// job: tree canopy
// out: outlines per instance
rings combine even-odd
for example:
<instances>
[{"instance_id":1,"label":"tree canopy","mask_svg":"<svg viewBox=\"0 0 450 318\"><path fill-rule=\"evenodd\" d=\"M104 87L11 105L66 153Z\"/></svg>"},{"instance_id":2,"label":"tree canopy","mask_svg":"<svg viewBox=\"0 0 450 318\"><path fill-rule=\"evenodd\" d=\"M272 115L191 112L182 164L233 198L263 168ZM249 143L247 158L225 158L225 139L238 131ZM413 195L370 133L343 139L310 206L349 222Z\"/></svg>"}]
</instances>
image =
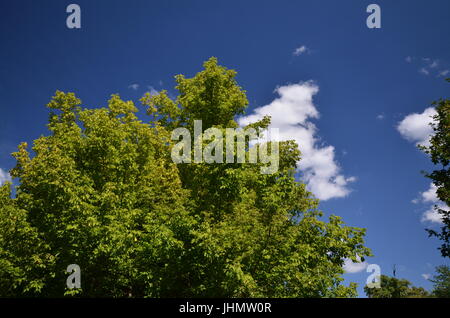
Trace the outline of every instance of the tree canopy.
<instances>
[{"instance_id":1,"label":"tree canopy","mask_svg":"<svg viewBox=\"0 0 450 318\"><path fill-rule=\"evenodd\" d=\"M432 292L433 296L441 298L450 298L450 267L445 265L441 265L436 267L436 272L437 272L430 281L433 283L433 290Z\"/></svg>"},{"instance_id":2,"label":"tree canopy","mask_svg":"<svg viewBox=\"0 0 450 318\"><path fill-rule=\"evenodd\" d=\"M356 284L343 285L343 260L349 258L356 262L372 254L364 244L365 229L346 226L340 217L333 215L324 221L316 199L295 176L296 163L302 157L294 141L280 142L279 170L272 174L261 174L259 168L264 163L202 163L174 164L170 154L175 142L170 138L172 129L179 127L192 128L194 119L203 119L203 129L238 127L234 117L243 113L248 104L245 92L235 81L236 72L219 65L214 57L204 63L204 69L191 78L180 75L176 76L178 96L172 99L166 90L154 95L148 94L141 99L149 117L139 118L135 104L113 94L106 107L87 109L74 94L58 91L47 106L51 111L48 124L49 134L35 140L31 148L23 142L14 154L17 163L11 174L18 182L14 196L11 182L4 184L0 189L0 296L53 296L74 295L87 297L356 297ZM66 285L68 264L78 264L81 269L81 289L68 289ZM262 131L269 126L270 117L250 126Z\"/></svg>"},{"instance_id":3,"label":"tree canopy","mask_svg":"<svg viewBox=\"0 0 450 318\"><path fill-rule=\"evenodd\" d=\"M437 188L436 193L439 200L445 203L447 207L450 207L450 99L441 99L432 103L437 111L433 122L431 123L434 133L430 139L430 146L420 146L426 153L430 155L432 161L437 167L437 169L426 175L434 184ZM450 257L450 212L448 209L436 206L435 208L440 215L443 223L440 232L430 229L427 230L431 236L436 236L443 242L439 249L443 257ZM446 80L450 83L450 77Z\"/></svg>"}]
</instances>

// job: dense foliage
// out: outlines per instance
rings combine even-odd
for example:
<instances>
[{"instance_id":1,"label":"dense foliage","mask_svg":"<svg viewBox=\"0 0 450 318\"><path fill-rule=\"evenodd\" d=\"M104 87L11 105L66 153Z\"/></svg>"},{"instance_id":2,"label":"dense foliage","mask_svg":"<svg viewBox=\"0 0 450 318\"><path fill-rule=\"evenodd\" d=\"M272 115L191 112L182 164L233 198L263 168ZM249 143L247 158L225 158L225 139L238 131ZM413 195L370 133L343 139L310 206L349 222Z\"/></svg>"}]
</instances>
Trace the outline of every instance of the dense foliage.
<instances>
[{"instance_id":1,"label":"dense foliage","mask_svg":"<svg viewBox=\"0 0 450 318\"><path fill-rule=\"evenodd\" d=\"M0 296L61 296L66 295L128 297L356 297L356 284L342 285L344 258L363 261L371 252L362 244L365 230L346 226L339 216L331 216L328 221L321 219L322 213L317 208L318 202L294 176L300 154L294 141L281 142L279 171L273 174L260 174L261 164L215 163L174 164L171 158L171 150L175 142L170 139L172 129L179 127L192 129L193 119L203 119L203 129L237 127L234 117L242 113L248 105L245 93L235 81L235 72L218 65L214 57L203 64L205 69L189 79L181 75L176 76L178 96L173 100L165 90L156 95L147 94L141 100L150 118L147 123L139 119L134 103L113 95L105 108L85 109L75 94L58 91L48 105L51 110L48 127L50 134L36 139L30 151L24 142L14 154L18 165L10 172L19 182L14 195L10 194L12 185L7 183L0 188ZM81 269L81 289L67 289L66 284L68 264L78 264ZM270 122L269 117L251 126L263 131Z\"/></svg>"},{"instance_id":2,"label":"dense foliage","mask_svg":"<svg viewBox=\"0 0 450 318\"><path fill-rule=\"evenodd\" d=\"M450 298L450 267L445 265L441 265L441 266L436 267L436 272L437 272L430 281L433 283L433 290L432 292L433 296L443 298Z\"/></svg>"}]
</instances>

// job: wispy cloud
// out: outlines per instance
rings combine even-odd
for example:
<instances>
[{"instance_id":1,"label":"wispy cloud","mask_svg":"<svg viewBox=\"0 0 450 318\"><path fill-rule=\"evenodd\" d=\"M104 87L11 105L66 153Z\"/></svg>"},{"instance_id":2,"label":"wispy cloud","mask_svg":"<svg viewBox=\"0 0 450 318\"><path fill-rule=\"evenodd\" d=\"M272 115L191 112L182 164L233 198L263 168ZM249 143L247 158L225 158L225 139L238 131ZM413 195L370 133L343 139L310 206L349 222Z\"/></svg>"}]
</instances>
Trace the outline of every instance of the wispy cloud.
<instances>
[{"instance_id":1,"label":"wispy cloud","mask_svg":"<svg viewBox=\"0 0 450 318\"><path fill-rule=\"evenodd\" d=\"M427 273L425 273L421 275L425 280L429 280L431 278L431 274Z\"/></svg>"},{"instance_id":2,"label":"wispy cloud","mask_svg":"<svg viewBox=\"0 0 450 318\"><path fill-rule=\"evenodd\" d=\"M140 86L139 84L135 83L130 85L127 87L134 90L138 90Z\"/></svg>"},{"instance_id":3,"label":"wispy cloud","mask_svg":"<svg viewBox=\"0 0 450 318\"><path fill-rule=\"evenodd\" d=\"M386 117L385 116L384 114L378 114L376 117L376 119L381 120L382 120Z\"/></svg>"},{"instance_id":4,"label":"wispy cloud","mask_svg":"<svg viewBox=\"0 0 450 318\"><path fill-rule=\"evenodd\" d=\"M428 70L424 67L423 67L419 69L419 73L426 75L429 75L430 74L429 70Z\"/></svg>"},{"instance_id":5,"label":"wispy cloud","mask_svg":"<svg viewBox=\"0 0 450 318\"><path fill-rule=\"evenodd\" d=\"M418 72L423 75L428 76L444 77L450 74L449 65L448 63L441 59L432 58L428 57L416 58L408 55L405 59L406 62L417 66L418 68Z\"/></svg>"},{"instance_id":6,"label":"wispy cloud","mask_svg":"<svg viewBox=\"0 0 450 318\"><path fill-rule=\"evenodd\" d=\"M441 71L440 71L438 75L438 77L445 77L449 75L450 74L450 70L446 69Z\"/></svg>"},{"instance_id":7,"label":"wispy cloud","mask_svg":"<svg viewBox=\"0 0 450 318\"><path fill-rule=\"evenodd\" d=\"M238 121L241 126L244 126L262 119L266 115L272 116L271 127L279 129L279 134L280 140L295 140L297 143L302 154L302 158L298 164L299 169L302 173L303 177L308 189L317 197L322 200L327 200L333 198L346 197L350 192L349 183L356 181L356 177L347 177L341 174L339 166L335 159L335 148L331 145L323 146L318 134L318 129L311 120L319 118L319 113L313 102L313 96L318 93L319 87L312 81L297 83L278 87L275 91L279 96L273 100L270 104L256 108L250 115L239 118Z\"/></svg>"},{"instance_id":8,"label":"wispy cloud","mask_svg":"<svg viewBox=\"0 0 450 318\"><path fill-rule=\"evenodd\" d=\"M433 61L429 63L429 67L432 68L437 68L439 66L439 62L437 60L433 60Z\"/></svg>"},{"instance_id":9,"label":"wispy cloud","mask_svg":"<svg viewBox=\"0 0 450 318\"><path fill-rule=\"evenodd\" d=\"M294 50L292 54L295 56L299 56L306 53L310 53L312 51L309 48L304 45L303 45L299 47Z\"/></svg>"},{"instance_id":10,"label":"wispy cloud","mask_svg":"<svg viewBox=\"0 0 450 318\"><path fill-rule=\"evenodd\" d=\"M155 87L148 85L150 86L147 86L148 91L151 95L155 95L159 93L159 91L154 88Z\"/></svg>"}]
</instances>

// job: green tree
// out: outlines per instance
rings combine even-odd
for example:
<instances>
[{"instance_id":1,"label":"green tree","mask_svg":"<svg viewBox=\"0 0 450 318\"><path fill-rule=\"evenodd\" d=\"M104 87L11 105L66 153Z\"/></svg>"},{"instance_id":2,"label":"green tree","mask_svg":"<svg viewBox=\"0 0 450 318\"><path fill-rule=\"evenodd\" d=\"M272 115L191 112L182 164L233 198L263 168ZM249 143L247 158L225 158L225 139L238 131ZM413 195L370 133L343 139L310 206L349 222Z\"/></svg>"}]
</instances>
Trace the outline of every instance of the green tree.
<instances>
[{"instance_id":1,"label":"green tree","mask_svg":"<svg viewBox=\"0 0 450 318\"><path fill-rule=\"evenodd\" d=\"M47 106L59 114L51 113L49 123L50 136L37 139L33 146L34 157L30 158L26 144L22 144L14 155L18 162L11 174L20 181L15 201L18 208L26 211L27 219L49 245L56 264L49 272L41 294L51 296L60 296L65 293L81 293L88 296L116 296L159 295L163 289L168 291L177 283L174 273L183 272L184 242L190 240L189 233L195 221L185 208L187 195L179 180L176 166L170 159L165 132L140 122L134 114L137 110L132 102L123 102L117 95L113 95L107 107L93 110L80 110L80 101L74 95L58 92ZM66 267L73 262L81 267L83 281L81 290L65 290Z\"/></svg>"},{"instance_id":2,"label":"green tree","mask_svg":"<svg viewBox=\"0 0 450 318\"><path fill-rule=\"evenodd\" d=\"M411 286L411 284L408 280L402 279L398 279L394 277L390 277L385 275L381 275L380 280L380 288L370 288L367 286L364 287L364 291L369 298L422 298L429 297L429 294L424 288L420 287Z\"/></svg>"},{"instance_id":3,"label":"green tree","mask_svg":"<svg viewBox=\"0 0 450 318\"><path fill-rule=\"evenodd\" d=\"M48 273L47 269L54 265L54 258L49 252L49 246L45 243L35 228L31 226L27 219L27 212L17 206L17 200L11 199L11 184L8 183L0 188L0 295L4 297L33 295L40 292L44 286Z\"/></svg>"},{"instance_id":4,"label":"green tree","mask_svg":"<svg viewBox=\"0 0 450 318\"><path fill-rule=\"evenodd\" d=\"M449 266L441 265L442 266L437 266L436 269L437 274L433 276L433 278L429 280L433 283L433 290L432 292L433 296L441 298L450 298L450 268Z\"/></svg>"},{"instance_id":5,"label":"green tree","mask_svg":"<svg viewBox=\"0 0 450 318\"><path fill-rule=\"evenodd\" d=\"M131 101L122 101L118 95L112 95L106 108L82 109L80 100L72 93L57 92L48 106L52 111L49 122L50 135L34 140L32 156L24 143L14 155L18 163L11 173L19 182L14 199L9 192L10 184L2 186L2 212L21 216L1 227L22 228L27 232L28 252L45 259L38 269L35 264L23 265L20 261L20 237L1 236L0 249L10 245L11 271L0 268L2 283L1 295L23 295L26 289L15 281L40 276L39 287L30 290L34 295L51 296L64 295L130 297L356 297L356 284L342 285L343 261L347 257L355 261L371 255L370 250L363 245L364 229L345 226L341 218L333 215L327 221L321 220L322 212L317 209L318 202L294 176L300 154L294 141L281 142L279 170L273 174L260 174L261 164L204 163L174 164L171 158L171 150L175 142L170 139L172 128L183 127L193 130L194 119L203 119L203 129L237 127L234 117L244 111L248 103L244 92L235 81L236 72L218 65L214 57L204 63L204 69L193 77L176 76L178 96L172 100L166 91L153 95L147 94L141 101L151 119L143 123L136 115L137 109ZM68 290L65 285L67 276L66 267L74 263L80 265L82 276L81 289ZM270 117L250 125L261 132L269 126ZM246 152L248 157L249 144L247 139Z\"/></svg>"},{"instance_id":6,"label":"green tree","mask_svg":"<svg viewBox=\"0 0 450 318\"><path fill-rule=\"evenodd\" d=\"M430 140L430 147L420 146L420 148L430 155L432 162L439 168L426 176L432 180L437 189L437 197L449 207L450 205L450 99L441 99L433 103L437 113L434 117L434 122L431 123L434 133ZM443 257L450 257L450 211L436 206L435 208L441 216L443 224L441 228L440 232L431 229L427 229L429 235L437 237L442 240L442 244L439 249ZM450 78L446 81L450 81Z\"/></svg>"}]
</instances>

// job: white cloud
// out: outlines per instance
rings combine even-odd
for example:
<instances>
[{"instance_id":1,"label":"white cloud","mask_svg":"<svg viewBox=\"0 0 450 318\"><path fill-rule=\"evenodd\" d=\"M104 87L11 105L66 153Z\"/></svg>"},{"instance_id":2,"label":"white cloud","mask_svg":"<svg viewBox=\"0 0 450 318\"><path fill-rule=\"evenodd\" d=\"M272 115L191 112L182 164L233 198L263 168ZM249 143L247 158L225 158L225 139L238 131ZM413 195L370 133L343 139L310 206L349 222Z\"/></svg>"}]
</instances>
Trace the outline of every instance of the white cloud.
<instances>
[{"instance_id":1,"label":"white cloud","mask_svg":"<svg viewBox=\"0 0 450 318\"><path fill-rule=\"evenodd\" d=\"M366 269L369 264L366 261L362 262L354 262L348 258L344 260L344 264L343 268L346 273L357 273L362 271ZM360 261L359 257L358 258Z\"/></svg>"},{"instance_id":2,"label":"white cloud","mask_svg":"<svg viewBox=\"0 0 450 318\"><path fill-rule=\"evenodd\" d=\"M294 50L293 54L294 56L298 56L303 54L305 53L309 53L310 51L310 49L303 45L299 47Z\"/></svg>"},{"instance_id":3,"label":"white cloud","mask_svg":"<svg viewBox=\"0 0 450 318\"><path fill-rule=\"evenodd\" d=\"M407 115L397 126L397 129L404 138L412 142L426 146L430 145L429 144L429 139L433 133L433 129L430 125L433 119L431 117L437 113L433 107L428 107L430 108L425 109L423 113L415 113Z\"/></svg>"},{"instance_id":4,"label":"white cloud","mask_svg":"<svg viewBox=\"0 0 450 318\"><path fill-rule=\"evenodd\" d=\"M418 72L426 76L431 75L435 75L438 77L443 77L447 76L450 72L449 68L448 70L449 64L445 60L426 57L420 58L415 58L408 55L404 60L408 63L412 63L418 67Z\"/></svg>"},{"instance_id":5,"label":"white cloud","mask_svg":"<svg viewBox=\"0 0 450 318\"><path fill-rule=\"evenodd\" d=\"M275 91L279 96L269 104L255 109L252 114L239 118L238 121L241 126L244 126L262 119L266 115L271 116L271 124L270 128L279 128L279 140L295 140L299 146L302 156L298 164L300 170L307 185L308 190L312 192L318 199L325 200L347 196L351 192L348 188L349 183L355 181L355 177L346 177L340 173L340 168L335 160L335 150L333 146L324 146L320 145L320 140L317 136L317 127L309 120L319 118L319 113L313 103L313 96L318 93L319 87L314 83L310 81L302 83L292 84L278 87Z\"/></svg>"},{"instance_id":6,"label":"white cloud","mask_svg":"<svg viewBox=\"0 0 450 318\"><path fill-rule=\"evenodd\" d=\"M423 67L419 69L419 73L426 75L428 75L431 73L424 67Z\"/></svg>"},{"instance_id":7,"label":"white cloud","mask_svg":"<svg viewBox=\"0 0 450 318\"><path fill-rule=\"evenodd\" d=\"M431 68L437 68L439 64L438 60L435 60L431 62L429 66Z\"/></svg>"},{"instance_id":8,"label":"white cloud","mask_svg":"<svg viewBox=\"0 0 450 318\"><path fill-rule=\"evenodd\" d=\"M431 278L431 274L425 273L421 275L425 280L429 280Z\"/></svg>"},{"instance_id":9,"label":"white cloud","mask_svg":"<svg viewBox=\"0 0 450 318\"><path fill-rule=\"evenodd\" d=\"M421 221L424 222L439 223L443 223L442 218L442 217L438 212L434 206L431 206L422 216ZM437 205L441 207L439 208L443 208L446 206L442 205Z\"/></svg>"},{"instance_id":10,"label":"white cloud","mask_svg":"<svg viewBox=\"0 0 450 318\"><path fill-rule=\"evenodd\" d=\"M430 183L429 189L421 193L419 198L413 200L413 203L418 203L420 202L425 203L429 203L433 204L423 213L421 220L423 222L442 223L442 217L435 208L441 209L448 210L448 206L444 203L439 200L436 193L437 187L432 183Z\"/></svg>"},{"instance_id":11,"label":"white cloud","mask_svg":"<svg viewBox=\"0 0 450 318\"><path fill-rule=\"evenodd\" d=\"M5 182L13 180L11 178L11 177L8 172L7 172L0 168L0 185L4 184Z\"/></svg>"},{"instance_id":12,"label":"white cloud","mask_svg":"<svg viewBox=\"0 0 450 318\"><path fill-rule=\"evenodd\" d=\"M136 83L132 84L127 87L130 88L134 90L138 90L138 89L140 85Z\"/></svg>"},{"instance_id":13,"label":"white cloud","mask_svg":"<svg viewBox=\"0 0 450 318\"><path fill-rule=\"evenodd\" d=\"M159 94L159 91L157 90L152 86L147 86L148 90L148 91L151 95L155 95Z\"/></svg>"},{"instance_id":14,"label":"white cloud","mask_svg":"<svg viewBox=\"0 0 450 318\"><path fill-rule=\"evenodd\" d=\"M385 117L385 115L384 114L380 114L375 117L379 120L383 120Z\"/></svg>"},{"instance_id":15,"label":"white cloud","mask_svg":"<svg viewBox=\"0 0 450 318\"><path fill-rule=\"evenodd\" d=\"M421 193L421 198L423 202L430 202L435 203L439 201L439 200L436 193L437 187L433 184L435 183L431 183L429 189L426 191Z\"/></svg>"}]
</instances>

